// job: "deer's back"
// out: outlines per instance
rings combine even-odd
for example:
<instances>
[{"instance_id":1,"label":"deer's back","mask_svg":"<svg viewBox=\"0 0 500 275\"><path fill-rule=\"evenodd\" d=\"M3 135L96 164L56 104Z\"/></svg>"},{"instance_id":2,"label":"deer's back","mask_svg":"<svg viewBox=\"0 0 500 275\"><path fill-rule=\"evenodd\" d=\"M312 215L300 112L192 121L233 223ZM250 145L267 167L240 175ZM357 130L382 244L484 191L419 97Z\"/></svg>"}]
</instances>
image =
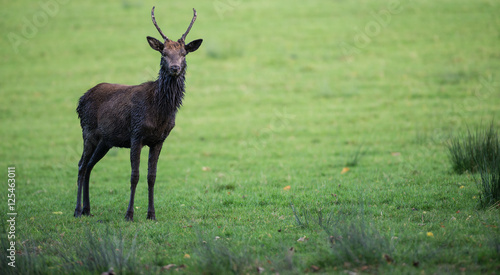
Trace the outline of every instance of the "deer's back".
<instances>
[{"instance_id":1,"label":"deer's back","mask_svg":"<svg viewBox=\"0 0 500 275\"><path fill-rule=\"evenodd\" d=\"M134 126L135 121L142 120L148 115L148 111L155 87L155 82L148 82L143 84L135 86L129 86L116 84L102 83L94 87L85 93L80 99L77 109L84 136L96 140L103 138L111 146L126 147L130 147L130 141Z\"/></svg>"}]
</instances>

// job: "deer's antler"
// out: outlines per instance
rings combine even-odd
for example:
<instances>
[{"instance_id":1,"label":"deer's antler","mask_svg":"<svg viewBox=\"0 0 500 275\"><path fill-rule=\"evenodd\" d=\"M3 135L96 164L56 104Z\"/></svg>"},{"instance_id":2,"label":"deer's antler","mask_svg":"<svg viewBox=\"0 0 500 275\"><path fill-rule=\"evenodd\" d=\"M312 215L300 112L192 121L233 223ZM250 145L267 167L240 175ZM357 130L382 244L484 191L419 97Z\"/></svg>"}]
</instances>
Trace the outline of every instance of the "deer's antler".
<instances>
[{"instance_id":1,"label":"deer's antler","mask_svg":"<svg viewBox=\"0 0 500 275\"><path fill-rule=\"evenodd\" d=\"M188 28L187 29L187 30L182 36L180 40L181 41L185 41L185 39L187 35L192 27L197 17L197 13L195 9L193 7L193 10L194 14L190 24Z\"/></svg>"},{"instance_id":2,"label":"deer's antler","mask_svg":"<svg viewBox=\"0 0 500 275\"><path fill-rule=\"evenodd\" d=\"M154 25L157 29L161 35L164 39L165 42L170 40L168 38L166 35L164 35L160 28L157 24L156 19L155 21L154 11L155 7L153 6L151 13L152 21Z\"/></svg>"}]
</instances>

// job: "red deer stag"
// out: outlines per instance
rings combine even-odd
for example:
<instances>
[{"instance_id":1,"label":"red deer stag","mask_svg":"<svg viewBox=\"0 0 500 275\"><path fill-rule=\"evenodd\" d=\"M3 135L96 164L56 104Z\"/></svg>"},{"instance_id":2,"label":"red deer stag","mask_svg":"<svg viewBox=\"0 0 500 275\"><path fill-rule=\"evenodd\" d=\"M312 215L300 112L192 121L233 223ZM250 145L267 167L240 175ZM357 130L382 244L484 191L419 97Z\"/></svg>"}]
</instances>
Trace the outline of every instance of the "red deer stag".
<instances>
[{"instance_id":1,"label":"red deer stag","mask_svg":"<svg viewBox=\"0 0 500 275\"><path fill-rule=\"evenodd\" d=\"M155 38L147 36L147 40L151 48L161 53L160 69L158 79L135 86L101 83L87 91L80 99L76 110L80 119L84 144L82 156L79 162L77 200L74 216L90 215L89 186L89 180L91 172L96 163L103 158L112 147L121 147L130 148L131 174L131 190L129 203L125 218L132 221L134 212L134 196L139 177L140 155L142 147L146 144L150 148L149 153L147 183L148 181L148 204L147 219L155 220L154 197L154 187L156 176L158 158L164 141L174 127L176 114L181 105L185 90L186 55L197 50L202 43L202 39L195 40L185 45L185 39L197 17L196 9L193 9L194 15L187 30L178 41L171 40L165 36L157 24L155 19L153 6L151 14L153 24L164 39L163 43ZM81 199L83 189L83 210Z\"/></svg>"}]
</instances>

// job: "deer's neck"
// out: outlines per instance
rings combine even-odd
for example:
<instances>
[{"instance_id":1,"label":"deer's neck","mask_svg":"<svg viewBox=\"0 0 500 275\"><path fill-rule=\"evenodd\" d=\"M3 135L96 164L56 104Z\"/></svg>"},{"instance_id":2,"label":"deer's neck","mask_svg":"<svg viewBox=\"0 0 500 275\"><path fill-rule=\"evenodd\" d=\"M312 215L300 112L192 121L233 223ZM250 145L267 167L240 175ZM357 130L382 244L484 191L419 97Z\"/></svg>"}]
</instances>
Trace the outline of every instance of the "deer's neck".
<instances>
[{"instance_id":1,"label":"deer's neck","mask_svg":"<svg viewBox=\"0 0 500 275\"><path fill-rule=\"evenodd\" d=\"M171 114L176 113L181 106L184 95L185 89L185 72L183 72L177 76L173 76L169 74L162 64L162 67L159 73L158 82L158 88L156 98L161 110L167 112L167 114Z\"/></svg>"}]
</instances>

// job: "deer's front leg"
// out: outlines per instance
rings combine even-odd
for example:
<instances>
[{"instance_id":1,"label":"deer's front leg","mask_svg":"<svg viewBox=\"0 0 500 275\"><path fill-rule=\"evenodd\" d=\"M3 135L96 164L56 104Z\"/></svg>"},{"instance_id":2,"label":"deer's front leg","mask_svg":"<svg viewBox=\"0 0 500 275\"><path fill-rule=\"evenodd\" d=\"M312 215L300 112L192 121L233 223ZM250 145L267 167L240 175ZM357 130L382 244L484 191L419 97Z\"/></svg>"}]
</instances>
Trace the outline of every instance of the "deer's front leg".
<instances>
[{"instance_id":1,"label":"deer's front leg","mask_svg":"<svg viewBox=\"0 0 500 275\"><path fill-rule=\"evenodd\" d=\"M148 164L148 174L147 178L148 186L148 206L147 219L155 220L154 197L154 187L156 176L157 168L157 164L162 147L162 143L161 143L154 146L150 147Z\"/></svg>"},{"instance_id":2,"label":"deer's front leg","mask_svg":"<svg viewBox=\"0 0 500 275\"><path fill-rule=\"evenodd\" d=\"M141 153L142 145L140 141L132 141L131 144L130 154L131 166L131 188L130 199L127 211L125 217L126 220L133 221L134 208L134 200L136 188L139 178L140 157Z\"/></svg>"}]
</instances>

